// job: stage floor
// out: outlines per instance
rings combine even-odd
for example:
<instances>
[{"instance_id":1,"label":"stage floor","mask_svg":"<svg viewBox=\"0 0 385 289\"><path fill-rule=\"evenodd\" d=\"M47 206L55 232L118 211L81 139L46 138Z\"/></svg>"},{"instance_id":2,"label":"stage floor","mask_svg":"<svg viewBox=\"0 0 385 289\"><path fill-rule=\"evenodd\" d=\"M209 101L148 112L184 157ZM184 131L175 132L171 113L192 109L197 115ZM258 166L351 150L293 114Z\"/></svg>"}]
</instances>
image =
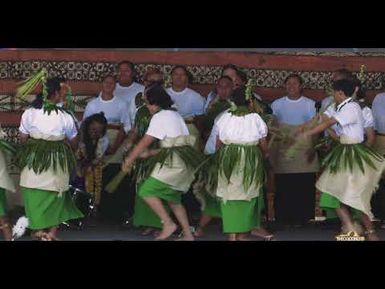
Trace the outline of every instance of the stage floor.
<instances>
[{"instance_id":1,"label":"stage floor","mask_svg":"<svg viewBox=\"0 0 385 289\"><path fill-rule=\"evenodd\" d=\"M97 226L93 227L88 226L81 229L83 230L69 229L64 229L58 232L58 237L63 241L152 241L154 236L141 236L141 230L130 226L124 227L125 226L98 224ZM278 227L274 224L269 225L269 227L274 234L276 241L335 241L334 237L338 231L338 225L334 224L321 223L310 224L300 228ZM226 241L226 236L221 231L220 225L216 222L215 224L212 224L207 228L205 237L195 239L198 241ZM385 240L385 229L378 228L377 232L381 240ZM30 241L31 239L28 234L17 240L18 241ZM253 237L250 238L254 241L263 241L263 240ZM178 239L176 234L170 240Z\"/></svg>"}]
</instances>

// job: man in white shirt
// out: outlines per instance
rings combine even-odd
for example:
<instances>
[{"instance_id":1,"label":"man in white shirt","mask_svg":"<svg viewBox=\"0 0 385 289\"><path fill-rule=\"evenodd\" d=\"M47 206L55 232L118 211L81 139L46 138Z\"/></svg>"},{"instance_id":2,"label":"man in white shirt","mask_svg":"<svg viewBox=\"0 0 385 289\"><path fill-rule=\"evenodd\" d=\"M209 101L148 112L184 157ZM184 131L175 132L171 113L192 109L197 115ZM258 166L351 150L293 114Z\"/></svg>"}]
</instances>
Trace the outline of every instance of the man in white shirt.
<instances>
[{"instance_id":1,"label":"man in white shirt","mask_svg":"<svg viewBox=\"0 0 385 289\"><path fill-rule=\"evenodd\" d=\"M373 101L372 106L372 111L374 119L375 127L376 134L377 134L375 146L374 148L380 153L385 156L385 93L381 93L376 95Z\"/></svg>"},{"instance_id":2,"label":"man in white shirt","mask_svg":"<svg viewBox=\"0 0 385 289\"><path fill-rule=\"evenodd\" d=\"M107 133L110 145L104 160L108 164L103 170L103 176L102 180L104 188L108 183L120 170L120 165L123 158L122 150L121 146L124 139L132 127L132 117L126 101L114 95L116 80L114 76L106 76L102 84L102 91L99 96L88 103L84 113L83 120L89 116L96 113L103 112L108 122ZM133 194L129 194L129 185L130 179L123 181L117 191L113 194L102 193L100 208L100 217L118 223L124 222L124 216L132 203L130 200Z\"/></svg>"},{"instance_id":3,"label":"man in white shirt","mask_svg":"<svg viewBox=\"0 0 385 289\"><path fill-rule=\"evenodd\" d=\"M127 103L120 98L116 97L113 92L115 87L115 78L112 76L108 76L103 80L102 87L102 91L97 98L90 101L87 105L83 116L83 120L93 114L103 112L106 118L109 125L109 129L117 128L117 130L122 129L123 134L119 139L117 136L113 137L110 134L109 138L111 146L109 153L114 154L121 144L125 136L131 129L132 125L130 112L129 112Z\"/></svg>"},{"instance_id":4,"label":"man in white shirt","mask_svg":"<svg viewBox=\"0 0 385 289\"><path fill-rule=\"evenodd\" d=\"M174 103L174 106L178 112L184 119L187 125L190 134L196 136L196 141L194 145L195 148L200 150L201 143L200 132L202 125L203 116L204 112L205 98L203 97L197 92L188 87L192 80L192 76L185 66L177 65L172 69L171 74L172 86L166 90ZM189 213L198 206L194 200L192 194L189 193L184 196L184 201L186 204Z\"/></svg>"},{"instance_id":5,"label":"man in white shirt","mask_svg":"<svg viewBox=\"0 0 385 289\"><path fill-rule=\"evenodd\" d=\"M197 136L197 141L194 147L199 148L200 144L200 133L197 128L201 128L201 123L204 112L205 99L197 92L187 87L192 80L191 74L187 71L186 67L177 65L179 66L175 66L171 72L172 83L172 87L168 88L167 91L171 98L174 103L174 106L182 117L184 118L189 130L190 134Z\"/></svg>"},{"instance_id":6,"label":"man in white shirt","mask_svg":"<svg viewBox=\"0 0 385 289\"><path fill-rule=\"evenodd\" d=\"M274 198L275 220L281 224L294 225L303 225L313 218L315 213L315 184L316 176L315 174L318 170L318 160L313 147L312 140L308 139L295 156L288 158L286 153L290 146L284 142L276 143L275 152L275 157L272 162L275 175L275 181L276 189ZM285 87L288 95L278 99L273 102L271 108L281 130L284 131L290 135L297 127L310 120L316 115L316 109L314 101L302 95L302 80L300 76L294 74L288 76L285 81Z\"/></svg>"},{"instance_id":7,"label":"man in white shirt","mask_svg":"<svg viewBox=\"0 0 385 289\"><path fill-rule=\"evenodd\" d=\"M171 72L172 83L172 87L168 88L167 91L174 103L177 110L183 118L194 118L195 116L204 115L204 109L205 99L197 92L193 90L188 87L189 83L189 73L184 66L175 66Z\"/></svg>"},{"instance_id":8,"label":"man in white shirt","mask_svg":"<svg viewBox=\"0 0 385 289\"><path fill-rule=\"evenodd\" d=\"M374 126L376 134L375 142L372 148L385 157L385 93L381 93L376 95L373 101L372 106L372 111L374 119ZM385 218L385 182L383 177L379 183L379 187L375 194L373 194L372 200L371 204L373 208L373 212L376 217L384 222ZM382 228L385 228L385 223L383 223Z\"/></svg>"},{"instance_id":9,"label":"man in white shirt","mask_svg":"<svg viewBox=\"0 0 385 289\"><path fill-rule=\"evenodd\" d=\"M131 117L131 123L133 124L135 119L136 109L135 102L135 98L138 93L143 93L144 89L144 86L135 81L136 73L135 69L134 64L128 61L123 61L118 64L117 83L114 91L114 95L124 100L127 104L129 108L129 112Z\"/></svg>"}]
</instances>

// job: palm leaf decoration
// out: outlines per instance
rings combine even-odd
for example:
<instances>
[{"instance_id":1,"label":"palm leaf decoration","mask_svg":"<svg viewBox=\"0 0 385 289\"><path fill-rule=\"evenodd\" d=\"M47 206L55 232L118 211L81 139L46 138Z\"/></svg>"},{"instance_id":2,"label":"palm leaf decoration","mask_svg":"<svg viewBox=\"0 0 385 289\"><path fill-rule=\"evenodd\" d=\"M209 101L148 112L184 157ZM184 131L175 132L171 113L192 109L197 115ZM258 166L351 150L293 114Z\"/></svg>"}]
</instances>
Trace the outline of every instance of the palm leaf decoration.
<instances>
[{"instance_id":1,"label":"palm leaf decoration","mask_svg":"<svg viewBox=\"0 0 385 289\"><path fill-rule=\"evenodd\" d=\"M17 89L16 97L20 99L25 100L26 96L36 89L40 85L42 85L43 110L48 113L49 116L52 111L55 111L57 114L59 110L60 111L67 112L74 111L74 103L72 93L70 87L68 90L66 96L67 100L66 107L59 107L54 103L47 99L48 93L46 85L46 82L48 78L48 72L46 68L42 68L39 72L22 82L20 86Z\"/></svg>"},{"instance_id":2,"label":"palm leaf decoration","mask_svg":"<svg viewBox=\"0 0 385 289\"><path fill-rule=\"evenodd\" d=\"M145 105L143 105L138 108L135 118L135 127L137 128L139 137L143 137L145 134L147 130L150 123L152 117L149 111Z\"/></svg>"},{"instance_id":3,"label":"palm leaf decoration","mask_svg":"<svg viewBox=\"0 0 385 289\"><path fill-rule=\"evenodd\" d=\"M205 183L206 191L213 196L215 196L216 189L218 182L218 175L220 174L226 178L229 183L232 175L235 171L241 171L243 175L243 184L246 191L253 185L263 184L266 180L264 167L262 159L262 153L257 145L247 145L229 144L221 147L221 149L214 154L206 157L206 159L198 168L198 180Z\"/></svg>"},{"instance_id":4,"label":"palm leaf decoration","mask_svg":"<svg viewBox=\"0 0 385 289\"><path fill-rule=\"evenodd\" d=\"M228 101L224 101L217 99L219 100L214 100L214 102L210 107L204 119L203 125L205 130L211 130L214 124L214 122L217 116L224 111L230 108L232 104Z\"/></svg>"},{"instance_id":5,"label":"palm leaf decoration","mask_svg":"<svg viewBox=\"0 0 385 289\"><path fill-rule=\"evenodd\" d=\"M11 143L5 140L0 139L0 151L2 151L8 153L14 154L16 153L16 149L14 145Z\"/></svg>"},{"instance_id":6,"label":"palm leaf decoration","mask_svg":"<svg viewBox=\"0 0 385 289\"><path fill-rule=\"evenodd\" d=\"M263 165L262 157L262 153L257 145L245 145L231 144L222 146L218 153L218 161L219 173L226 177L229 183L231 176L235 170L243 172L243 185L247 191L253 184L264 183L265 181L265 173ZM243 165L241 160L244 159Z\"/></svg>"},{"instance_id":7,"label":"palm leaf decoration","mask_svg":"<svg viewBox=\"0 0 385 289\"><path fill-rule=\"evenodd\" d=\"M16 151L15 145L10 142L6 140L5 141L6 135L6 134L2 129L0 124L0 150L6 153L14 154Z\"/></svg>"},{"instance_id":8,"label":"palm leaf decoration","mask_svg":"<svg viewBox=\"0 0 385 289\"><path fill-rule=\"evenodd\" d=\"M65 108L67 112L71 112L73 115L75 112L75 106L74 97L72 93L72 90L70 86L65 84L62 84L62 86L66 87L67 90L65 96L65 103L64 108Z\"/></svg>"},{"instance_id":9,"label":"palm leaf decoration","mask_svg":"<svg viewBox=\"0 0 385 289\"><path fill-rule=\"evenodd\" d=\"M357 167L364 175L365 171L364 168L364 164L365 164L374 169L377 169L372 159L379 161L384 161L384 158L379 154L370 148L363 144L342 144L336 142L328 155L324 158L322 162L322 166L329 169L331 173L335 173L341 170L348 170L352 173Z\"/></svg>"},{"instance_id":10,"label":"palm leaf decoration","mask_svg":"<svg viewBox=\"0 0 385 289\"><path fill-rule=\"evenodd\" d=\"M214 153L216 154L207 155L204 160L195 170L198 176L197 178L197 182L200 183L205 184L203 188L206 192L207 193L213 197L216 197L216 190L218 182L218 169L219 171L218 162L218 152Z\"/></svg>"},{"instance_id":11,"label":"palm leaf decoration","mask_svg":"<svg viewBox=\"0 0 385 289\"><path fill-rule=\"evenodd\" d=\"M187 144L183 146L178 146L166 148L161 148L160 152L156 155L152 157L145 159L137 159L135 163L134 170L134 178L136 178L137 182L145 179L149 177L157 164L159 163L161 168L166 165L171 165L173 160L174 155L178 155L188 168L195 171L198 166L203 162L203 155L195 149ZM120 171L107 185L105 188L106 192L112 193L116 191L116 190L127 175L127 173Z\"/></svg>"},{"instance_id":12,"label":"palm leaf decoration","mask_svg":"<svg viewBox=\"0 0 385 289\"><path fill-rule=\"evenodd\" d=\"M17 90L16 96L23 99L39 86L40 84L44 83L47 79L48 75L48 71L44 68L39 72L22 82L21 86L18 87Z\"/></svg>"},{"instance_id":13,"label":"palm leaf decoration","mask_svg":"<svg viewBox=\"0 0 385 289\"><path fill-rule=\"evenodd\" d=\"M172 84L171 75L167 74L165 77L165 78L164 82L163 87L166 89L170 87L171 87Z\"/></svg>"},{"instance_id":14,"label":"palm leaf decoration","mask_svg":"<svg viewBox=\"0 0 385 289\"><path fill-rule=\"evenodd\" d=\"M252 100L253 92L254 89L257 83L255 79L251 78L250 78L247 83L246 85L245 98L247 100Z\"/></svg>"},{"instance_id":15,"label":"palm leaf decoration","mask_svg":"<svg viewBox=\"0 0 385 289\"><path fill-rule=\"evenodd\" d=\"M63 141L48 141L40 139L36 139L30 138L20 149L17 153L17 162L19 167L22 168L27 167L32 170L37 174L39 174L46 171L52 167L54 172L57 172L59 168L65 172L70 173L74 169L76 162L75 157L71 149L68 144Z\"/></svg>"},{"instance_id":16,"label":"palm leaf decoration","mask_svg":"<svg viewBox=\"0 0 385 289\"><path fill-rule=\"evenodd\" d=\"M168 165L172 164L172 162L174 155L178 155L181 159L189 169L194 170L203 162L204 158L202 154L198 151L192 147L188 145L184 145L182 146L178 146L166 148L162 148L159 153L155 157L149 158L146 164L146 170L145 168L146 173L145 177L149 176L155 167L158 162L161 169L164 165Z\"/></svg>"}]
</instances>

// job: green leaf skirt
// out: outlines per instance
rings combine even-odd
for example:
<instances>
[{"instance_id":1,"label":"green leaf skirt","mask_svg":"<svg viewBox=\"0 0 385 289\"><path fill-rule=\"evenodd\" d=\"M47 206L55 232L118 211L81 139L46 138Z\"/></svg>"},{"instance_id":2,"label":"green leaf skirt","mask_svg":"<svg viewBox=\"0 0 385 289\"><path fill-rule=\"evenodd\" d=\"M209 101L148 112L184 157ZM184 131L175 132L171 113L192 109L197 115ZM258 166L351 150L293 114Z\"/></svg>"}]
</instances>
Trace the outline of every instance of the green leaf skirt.
<instances>
[{"instance_id":1,"label":"green leaf skirt","mask_svg":"<svg viewBox=\"0 0 385 289\"><path fill-rule=\"evenodd\" d=\"M352 171L358 169L364 174L364 164L366 164L374 169L377 169L370 158L371 156L380 161L383 160L383 157L373 150L365 145L361 143L357 144L346 144L336 143L331 150L322 161L322 167L330 169L331 174L341 170L348 170Z\"/></svg>"},{"instance_id":2,"label":"green leaf skirt","mask_svg":"<svg viewBox=\"0 0 385 289\"><path fill-rule=\"evenodd\" d=\"M66 172L70 172L74 169L76 162L74 155L71 149L68 144L63 141L49 141L41 139L35 139L31 138L22 146L17 153L17 161L20 168L28 167L28 168L33 170L37 175L51 168L56 172L59 167Z\"/></svg>"},{"instance_id":3,"label":"green leaf skirt","mask_svg":"<svg viewBox=\"0 0 385 289\"><path fill-rule=\"evenodd\" d=\"M216 160L213 165L217 166L219 174L223 175L229 183L234 170L239 170L243 172L243 185L246 191L253 185L261 184L265 183L266 179L265 171L264 166L262 155L260 148L256 145L249 145L231 144L223 145L216 155Z\"/></svg>"}]
</instances>

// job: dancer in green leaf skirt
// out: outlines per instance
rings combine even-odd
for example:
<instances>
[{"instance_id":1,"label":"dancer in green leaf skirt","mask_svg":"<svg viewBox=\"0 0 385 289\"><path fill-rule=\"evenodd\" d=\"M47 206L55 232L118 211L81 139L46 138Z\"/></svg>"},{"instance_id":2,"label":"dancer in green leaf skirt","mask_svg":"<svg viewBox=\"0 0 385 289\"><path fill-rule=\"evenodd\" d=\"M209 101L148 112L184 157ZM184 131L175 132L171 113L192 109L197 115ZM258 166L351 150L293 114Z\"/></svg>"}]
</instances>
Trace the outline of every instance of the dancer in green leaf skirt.
<instances>
[{"instance_id":1,"label":"dancer in green leaf skirt","mask_svg":"<svg viewBox=\"0 0 385 289\"><path fill-rule=\"evenodd\" d=\"M83 217L82 213L75 206L69 194L69 176L75 165L75 157L69 144L75 147L77 143L77 130L73 116L57 104L61 102L60 91L61 87L59 81L46 79L46 74L40 79L43 83L43 92L36 98L31 107L23 113L19 130L20 134L20 140L22 144L17 156L19 165L21 169L20 183L27 217L29 221L29 228L33 230L33 235L40 240L55 240L57 227L62 222ZM22 89L22 96L27 93ZM23 87L28 86L28 80Z\"/></svg>"}]
</instances>

